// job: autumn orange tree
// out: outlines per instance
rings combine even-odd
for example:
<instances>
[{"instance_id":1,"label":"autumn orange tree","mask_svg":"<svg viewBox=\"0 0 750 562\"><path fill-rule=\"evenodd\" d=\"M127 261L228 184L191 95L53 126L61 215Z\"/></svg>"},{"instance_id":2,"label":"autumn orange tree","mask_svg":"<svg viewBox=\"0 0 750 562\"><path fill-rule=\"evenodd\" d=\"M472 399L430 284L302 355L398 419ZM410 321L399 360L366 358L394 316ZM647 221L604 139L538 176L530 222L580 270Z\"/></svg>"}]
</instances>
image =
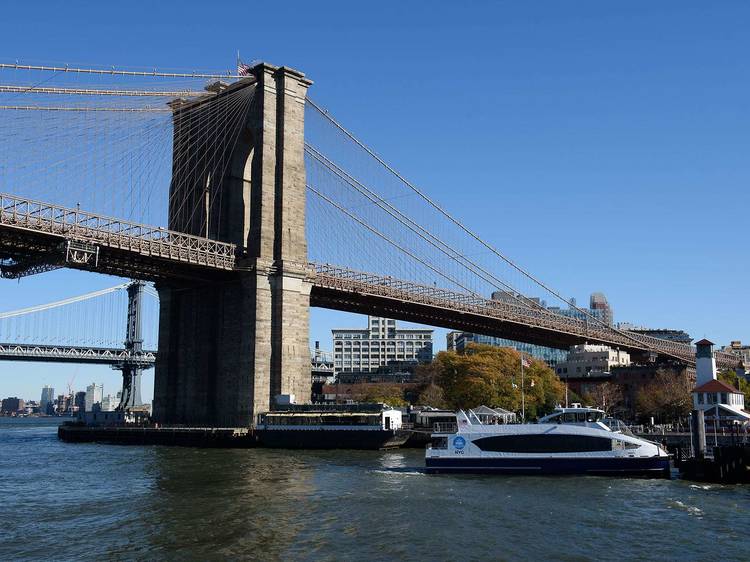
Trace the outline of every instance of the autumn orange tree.
<instances>
[{"instance_id":1,"label":"autumn orange tree","mask_svg":"<svg viewBox=\"0 0 750 562\"><path fill-rule=\"evenodd\" d=\"M392 407L399 407L408 405L408 401L404 397L404 390L403 385L383 383L364 383L360 385L360 399L365 402L385 403Z\"/></svg>"},{"instance_id":2,"label":"autumn orange tree","mask_svg":"<svg viewBox=\"0 0 750 562\"><path fill-rule=\"evenodd\" d=\"M483 404L500 407L510 411L521 412L521 356L515 349L475 344L469 344L463 353L451 352L440 352L435 359L434 364L437 384L442 388L445 401L452 408L472 408ZM552 370L543 361L531 360L530 365L524 369L524 382L526 413L528 419L542 415L550 411L559 403L564 394L564 386Z\"/></svg>"}]
</instances>

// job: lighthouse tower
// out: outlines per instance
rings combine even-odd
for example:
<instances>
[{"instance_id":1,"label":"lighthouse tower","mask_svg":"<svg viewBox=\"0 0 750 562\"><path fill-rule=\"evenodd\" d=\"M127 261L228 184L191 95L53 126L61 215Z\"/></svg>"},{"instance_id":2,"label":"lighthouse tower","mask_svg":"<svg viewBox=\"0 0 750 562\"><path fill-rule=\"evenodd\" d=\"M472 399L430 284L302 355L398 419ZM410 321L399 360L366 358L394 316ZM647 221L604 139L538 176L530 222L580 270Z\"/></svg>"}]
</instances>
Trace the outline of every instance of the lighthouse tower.
<instances>
[{"instance_id":1,"label":"lighthouse tower","mask_svg":"<svg viewBox=\"0 0 750 562\"><path fill-rule=\"evenodd\" d=\"M696 386L699 387L706 383L717 379L717 374L716 363L713 352L713 342L704 338L696 343Z\"/></svg>"}]
</instances>

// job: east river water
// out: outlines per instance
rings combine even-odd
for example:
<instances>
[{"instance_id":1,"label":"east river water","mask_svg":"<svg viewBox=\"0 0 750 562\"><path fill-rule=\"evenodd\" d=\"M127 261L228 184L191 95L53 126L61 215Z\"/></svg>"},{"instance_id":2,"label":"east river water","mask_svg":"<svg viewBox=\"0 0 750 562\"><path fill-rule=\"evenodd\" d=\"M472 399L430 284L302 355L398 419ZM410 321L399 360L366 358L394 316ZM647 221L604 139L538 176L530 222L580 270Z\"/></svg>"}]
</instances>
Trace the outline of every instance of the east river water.
<instances>
[{"instance_id":1,"label":"east river water","mask_svg":"<svg viewBox=\"0 0 750 562\"><path fill-rule=\"evenodd\" d=\"M415 449L391 452L244 450L216 450L61 443L55 437L58 420L0 419L0 560L411 560L708 560L750 560L750 487L705 485L676 480L609 479L598 477L516 477L426 475L422 472L423 452Z\"/></svg>"}]
</instances>

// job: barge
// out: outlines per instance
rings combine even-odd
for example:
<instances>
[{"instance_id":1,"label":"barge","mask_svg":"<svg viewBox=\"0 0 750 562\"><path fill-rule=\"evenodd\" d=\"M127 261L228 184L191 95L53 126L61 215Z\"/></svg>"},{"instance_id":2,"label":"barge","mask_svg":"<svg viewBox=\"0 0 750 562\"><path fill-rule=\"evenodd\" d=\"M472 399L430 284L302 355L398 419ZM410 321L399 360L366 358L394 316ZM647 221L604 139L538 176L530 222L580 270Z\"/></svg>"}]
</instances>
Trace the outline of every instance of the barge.
<instances>
[{"instance_id":1,"label":"barge","mask_svg":"<svg viewBox=\"0 0 750 562\"><path fill-rule=\"evenodd\" d=\"M402 428L402 412L382 404L355 404L351 405L288 405L258 416L255 432L260 445L264 447L295 449L369 449L373 450L395 448L404 445L410 434Z\"/></svg>"}]
</instances>

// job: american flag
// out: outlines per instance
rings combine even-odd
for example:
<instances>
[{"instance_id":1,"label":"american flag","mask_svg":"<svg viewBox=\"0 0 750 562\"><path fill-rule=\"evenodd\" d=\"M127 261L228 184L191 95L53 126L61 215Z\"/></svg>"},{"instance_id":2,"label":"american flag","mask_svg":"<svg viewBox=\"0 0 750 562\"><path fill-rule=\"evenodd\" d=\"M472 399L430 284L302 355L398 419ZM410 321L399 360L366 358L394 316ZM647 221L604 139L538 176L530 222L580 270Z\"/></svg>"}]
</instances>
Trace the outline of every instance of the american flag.
<instances>
[{"instance_id":1,"label":"american flag","mask_svg":"<svg viewBox=\"0 0 750 562\"><path fill-rule=\"evenodd\" d=\"M251 74L250 72L252 68L253 67L240 61L238 61L237 70L237 75L240 76L248 76Z\"/></svg>"},{"instance_id":2,"label":"american flag","mask_svg":"<svg viewBox=\"0 0 750 562\"><path fill-rule=\"evenodd\" d=\"M522 355L521 360L522 364L524 368L528 368L531 367L531 363L526 357Z\"/></svg>"}]
</instances>

